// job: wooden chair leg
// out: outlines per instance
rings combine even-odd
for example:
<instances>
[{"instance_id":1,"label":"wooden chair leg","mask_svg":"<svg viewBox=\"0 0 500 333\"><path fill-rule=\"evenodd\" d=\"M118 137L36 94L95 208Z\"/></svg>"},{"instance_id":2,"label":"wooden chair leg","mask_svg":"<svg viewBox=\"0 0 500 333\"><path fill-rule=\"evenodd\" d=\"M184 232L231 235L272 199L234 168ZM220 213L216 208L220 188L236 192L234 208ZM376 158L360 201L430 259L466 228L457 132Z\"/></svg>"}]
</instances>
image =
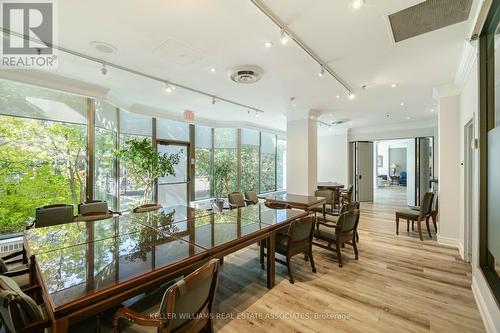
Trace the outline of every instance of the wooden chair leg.
<instances>
[{"instance_id":1,"label":"wooden chair leg","mask_svg":"<svg viewBox=\"0 0 500 333\"><path fill-rule=\"evenodd\" d=\"M400 217L396 216L396 235L400 234L399 233L399 218Z\"/></svg>"},{"instance_id":2,"label":"wooden chair leg","mask_svg":"<svg viewBox=\"0 0 500 333\"><path fill-rule=\"evenodd\" d=\"M289 276L289 280L291 284L294 284L294 279L292 273L291 262L291 258L287 257L287 268Z\"/></svg>"},{"instance_id":3,"label":"wooden chair leg","mask_svg":"<svg viewBox=\"0 0 500 333\"><path fill-rule=\"evenodd\" d=\"M417 227L419 235L420 240L423 241L423 239L421 227L421 220L420 217L417 221Z\"/></svg>"},{"instance_id":4,"label":"wooden chair leg","mask_svg":"<svg viewBox=\"0 0 500 333\"><path fill-rule=\"evenodd\" d=\"M309 257L312 270L313 273L316 273L315 263L314 262L312 250L312 244L309 250Z\"/></svg>"},{"instance_id":5,"label":"wooden chair leg","mask_svg":"<svg viewBox=\"0 0 500 333\"><path fill-rule=\"evenodd\" d=\"M358 260L358 251L355 239L355 237L353 237L353 247L355 255L355 259Z\"/></svg>"},{"instance_id":6,"label":"wooden chair leg","mask_svg":"<svg viewBox=\"0 0 500 333\"><path fill-rule=\"evenodd\" d=\"M307 262L309 260L308 253L304 253L304 260Z\"/></svg>"},{"instance_id":7,"label":"wooden chair leg","mask_svg":"<svg viewBox=\"0 0 500 333\"><path fill-rule=\"evenodd\" d=\"M356 238L356 242L359 243L359 235L357 229L356 231L356 235L355 233Z\"/></svg>"},{"instance_id":8,"label":"wooden chair leg","mask_svg":"<svg viewBox=\"0 0 500 333\"><path fill-rule=\"evenodd\" d=\"M438 231L437 228L437 214L433 213L431 217L432 217L432 221L435 229L436 235Z\"/></svg>"},{"instance_id":9,"label":"wooden chair leg","mask_svg":"<svg viewBox=\"0 0 500 333\"><path fill-rule=\"evenodd\" d=\"M341 248L339 242L336 242L336 247L337 255L339 263L339 267L342 267L342 259Z\"/></svg>"},{"instance_id":10,"label":"wooden chair leg","mask_svg":"<svg viewBox=\"0 0 500 333\"><path fill-rule=\"evenodd\" d=\"M261 241L260 242L260 264L262 269L265 269L264 262L264 244L265 240Z\"/></svg>"},{"instance_id":11,"label":"wooden chair leg","mask_svg":"<svg viewBox=\"0 0 500 333\"><path fill-rule=\"evenodd\" d=\"M407 232L409 232L409 221L407 218L406 222L407 220Z\"/></svg>"},{"instance_id":12,"label":"wooden chair leg","mask_svg":"<svg viewBox=\"0 0 500 333\"><path fill-rule=\"evenodd\" d=\"M414 230L414 222L413 219L411 225L413 226L411 228L413 232Z\"/></svg>"},{"instance_id":13,"label":"wooden chair leg","mask_svg":"<svg viewBox=\"0 0 500 333\"><path fill-rule=\"evenodd\" d=\"M219 262L221 266L224 264L224 258L223 257L219 259Z\"/></svg>"},{"instance_id":14,"label":"wooden chair leg","mask_svg":"<svg viewBox=\"0 0 500 333\"><path fill-rule=\"evenodd\" d=\"M426 220L426 225L428 233L430 238L432 239L432 237L429 224L429 219L431 218L427 217Z\"/></svg>"}]
</instances>

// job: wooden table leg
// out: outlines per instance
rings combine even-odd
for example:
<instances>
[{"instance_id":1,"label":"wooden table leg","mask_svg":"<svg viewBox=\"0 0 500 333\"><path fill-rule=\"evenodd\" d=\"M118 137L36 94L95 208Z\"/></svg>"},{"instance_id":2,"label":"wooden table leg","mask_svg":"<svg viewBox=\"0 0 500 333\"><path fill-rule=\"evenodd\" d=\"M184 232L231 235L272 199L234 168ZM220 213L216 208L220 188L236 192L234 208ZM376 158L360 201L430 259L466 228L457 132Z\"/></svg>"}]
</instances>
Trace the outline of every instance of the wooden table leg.
<instances>
[{"instance_id":1,"label":"wooden table leg","mask_svg":"<svg viewBox=\"0 0 500 333\"><path fill-rule=\"evenodd\" d=\"M61 318L55 320L52 325L52 333L67 333L69 324L68 319L69 318Z\"/></svg>"},{"instance_id":2,"label":"wooden table leg","mask_svg":"<svg viewBox=\"0 0 500 333\"><path fill-rule=\"evenodd\" d=\"M268 289L272 289L274 287L275 283L275 233L274 231L270 233L270 234L266 241L267 241L267 285Z\"/></svg>"}]
</instances>

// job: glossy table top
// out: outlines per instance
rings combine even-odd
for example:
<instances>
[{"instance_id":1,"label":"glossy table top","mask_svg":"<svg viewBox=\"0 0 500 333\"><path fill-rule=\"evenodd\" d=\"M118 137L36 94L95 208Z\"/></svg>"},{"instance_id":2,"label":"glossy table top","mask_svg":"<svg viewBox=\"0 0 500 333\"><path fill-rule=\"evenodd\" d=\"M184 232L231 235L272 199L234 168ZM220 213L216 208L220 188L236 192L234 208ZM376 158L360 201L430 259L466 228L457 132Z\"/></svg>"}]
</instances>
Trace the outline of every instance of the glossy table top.
<instances>
[{"instance_id":1,"label":"glossy table top","mask_svg":"<svg viewBox=\"0 0 500 333\"><path fill-rule=\"evenodd\" d=\"M53 304L56 309L79 299L107 289L132 279L172 265L184 263L209 255L210 250L229 243L233 244L244 237L270 230L275 224L283 224L306 214L297 210L274 210L260 204L216 214L183 206L172 207L149 213L132 213L110 219L88 222L75 222L67 224L27 230L25 236L28 252L35 255L37 264Z\"/></svg>"},{"instance_id":2,"label":"glossy table top","mask_svg":"<svg viewBox=\"0 0 500 333\"><path fill-rule=\"evenodd\" d=\"M296 204L300 205L311 206L317 205L324 202L324 198L320 197L293 194L285 193L278 194L273 194L260 196L258 197L263 199L281 202L288 203L292 205Z\"/></svg>"}]
</instances>

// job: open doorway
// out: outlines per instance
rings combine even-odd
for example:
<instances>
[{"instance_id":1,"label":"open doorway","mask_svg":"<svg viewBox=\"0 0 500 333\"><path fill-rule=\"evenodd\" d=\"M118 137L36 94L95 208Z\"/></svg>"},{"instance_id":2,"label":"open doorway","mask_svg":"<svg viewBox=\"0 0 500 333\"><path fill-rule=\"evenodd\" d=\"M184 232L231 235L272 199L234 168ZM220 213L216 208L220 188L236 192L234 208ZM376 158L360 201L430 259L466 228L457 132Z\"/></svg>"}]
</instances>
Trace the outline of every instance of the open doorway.
<instances>
[{"instance_id":1,"label":"open doorway","mask_svg":"<svg viewBox=\"0 0 500 333\"><path fill-rule=\"evenodd\" d=\"M409 196L408 188L411 188L410 184L414 178L415 162L415 139L401 139L397 140L383 140L374 142L374 181L373 185L374 189L374 202L388 204L398 206L406 206L408 202Z\"/></svg>"}]
</instances>

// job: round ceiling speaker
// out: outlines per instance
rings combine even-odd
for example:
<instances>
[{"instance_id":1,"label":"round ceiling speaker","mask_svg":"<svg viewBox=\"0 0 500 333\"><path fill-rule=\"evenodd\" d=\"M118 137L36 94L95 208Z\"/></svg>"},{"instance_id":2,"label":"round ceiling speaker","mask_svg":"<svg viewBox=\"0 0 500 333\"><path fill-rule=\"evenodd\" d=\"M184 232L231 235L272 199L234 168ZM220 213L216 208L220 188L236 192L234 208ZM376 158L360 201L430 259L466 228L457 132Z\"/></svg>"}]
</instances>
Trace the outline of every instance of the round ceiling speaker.
<instances>
[{"instance_id":1,"label":"round ceiling speaker","mask_svg":"<svg viewBox=\"0 0 500 333\"><path fill-rule=\"evenodd\" d=\"M116 47L108 43L100 41L94 41L90 42L91 47L92 46L98 51L102 53L109 54L115 53L116 51Z\"/></svg>"},{"instance_id":2,"label":"round ceiling speaker","mask_svg":"<svg viewBox=\"0 0 500 333\"><path fill-rule=\"evenodd\" d=\"M245 65L243 66L239 66L234 68L229 71L229 76L231 80L237 83L247 84L251 84L256 82L260 80L263 74L263 70L261 67L253 65Z\"/></svg>"}]
</instances>

